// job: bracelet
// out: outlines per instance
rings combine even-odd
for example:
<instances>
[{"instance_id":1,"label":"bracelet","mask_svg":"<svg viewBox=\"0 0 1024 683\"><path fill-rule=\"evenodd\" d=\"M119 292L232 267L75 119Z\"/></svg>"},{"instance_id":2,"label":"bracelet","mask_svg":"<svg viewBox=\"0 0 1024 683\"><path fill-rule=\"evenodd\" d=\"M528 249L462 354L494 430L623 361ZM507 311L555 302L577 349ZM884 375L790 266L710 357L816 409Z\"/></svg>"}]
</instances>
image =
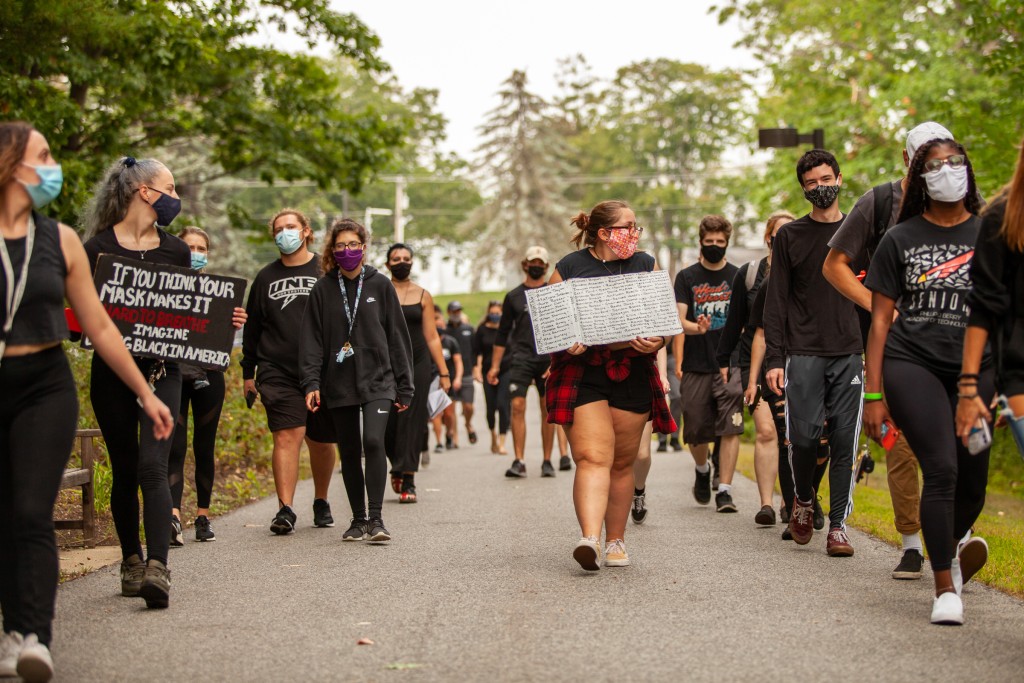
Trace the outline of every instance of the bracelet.
<instances>
[{"instance_id":1,"label":"bracelet","mask_svg":"<svg viewBox=\"0 0 1024 683\"><path fill-rule=\"evenodd\" d=\"M979 374L975 373L962 373L958 375L958 380L963 379L979 379Z\"/></svg>"},{"instance_id":2,"label":"bracelet","mask_svg":"<svg viewBox=\"0 0 1024 683\"><path fill-rule=\"evenodd\" d=\"M959 399L963 399L970 400L975 399L979 397L978 393L970 394L962 394L958 393L957 395Z\"/></svg>"},{"instance_id":3,"label":"bracelet","mask_svg":"<svg viewBox=\"0 0 1024 683\"><path fill-rule=\"evenodd\" d=\"M448 374L442 374L438 376L442 378L450 378L450 375Z\"/></svg>"},{"instance_id":4,"label":"bracelet","mask_svg":"<svg viewBox=\"0 0 1024 683\"><path fill-rule=\"evenodd\" d=\"M869 393L865 392L863 395L864 401L877 401L883 399L883 394L880 392Z\"/></svg>"}]
</instances>

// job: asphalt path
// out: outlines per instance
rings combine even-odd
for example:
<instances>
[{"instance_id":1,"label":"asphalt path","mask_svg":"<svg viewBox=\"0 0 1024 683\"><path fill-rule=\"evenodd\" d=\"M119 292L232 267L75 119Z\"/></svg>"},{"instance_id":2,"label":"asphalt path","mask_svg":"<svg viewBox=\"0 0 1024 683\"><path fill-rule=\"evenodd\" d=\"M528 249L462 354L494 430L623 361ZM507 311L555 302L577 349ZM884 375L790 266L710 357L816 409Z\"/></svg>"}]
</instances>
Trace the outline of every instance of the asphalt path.
<instances>
[{"instance_id":1,"label":"asphalt path","mask_svg":"<svg viewBox=\"0 0 1024 683\"><path fill-rule=\"evenodd\" d=\"M1024 681L1024 603L972 582L964 590L966 626L930 626L931 575L920 581L894 581L888 575L898 558L894 548L853 531L854 558L828 558L820 531L804 548L780 539L781 527L759 528L752 522L758 501L754 484L740 478L734 491L740 514L719 514L692 498L693 467L689 453L656 453L648 488L649 517L645 525L628 527L626 540L633 566L584 573L570 557L579 533L571 502L572 471L542 480L537 414L531 410L526 480L509 480L502 476L512 457L491 455L488 441L436 455L418 478L420 503L401 506L389 488L383 516L395 539L387 546L340 542L349 517L341 477L336 474L329 494L337 526L331 530L311 527L312 482L301 482L297 497L298 526L293 536L273 537L268 527L277 505L272 497L215 520L216 543L192 542L171 553L172 587L169 610L147 610L142 600L120 597L116 564L60 588L53 648L59 681L598 681L615 680L762 681L769 680L874 681L941 680Z\"/></svg>"}]
</instances>

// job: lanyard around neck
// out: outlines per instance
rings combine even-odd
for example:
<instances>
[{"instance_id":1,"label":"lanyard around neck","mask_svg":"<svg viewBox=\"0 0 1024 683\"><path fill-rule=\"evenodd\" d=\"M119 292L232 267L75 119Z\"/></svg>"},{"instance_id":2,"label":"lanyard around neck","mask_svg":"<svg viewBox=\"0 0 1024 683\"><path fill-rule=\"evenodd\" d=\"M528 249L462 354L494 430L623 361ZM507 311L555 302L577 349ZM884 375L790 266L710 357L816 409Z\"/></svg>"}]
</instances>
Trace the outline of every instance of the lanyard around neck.
<instances>
[{"instance_id":1,"label":"lanyard around neck","mask_svg":"<svg viewBox=\"0 0 1024 683\"><path fill-rule=\"evenodd\" d=\"M14 320L23 298L26 289L28 269L34 246L35 232L35 222L30 212L28 219L28 226L24 258L21 268L20 277L16 279L11 259L4 239L0 238L0 257L6 277L5 306L5 314L3 326L3 339L0 339L0 362L2 362L3 355L7 345L6 340L13 327Z\"/></svg>"},{"instance_id":2,"label":"lanyard around neck","mask_svg":"<svg viewBox=\"0 0 1024 683\"><path fill-rule=\"evenodd\" d=\"M344 309L349 325L348 333L349 343L351 343L351 337L355 321L359 306L365 273L365 266L360 272L354 305L350 308L347 294L344 282L344 277L339 269L338 279L340 291L343 299Z\"/></svg>"}]
</instances>

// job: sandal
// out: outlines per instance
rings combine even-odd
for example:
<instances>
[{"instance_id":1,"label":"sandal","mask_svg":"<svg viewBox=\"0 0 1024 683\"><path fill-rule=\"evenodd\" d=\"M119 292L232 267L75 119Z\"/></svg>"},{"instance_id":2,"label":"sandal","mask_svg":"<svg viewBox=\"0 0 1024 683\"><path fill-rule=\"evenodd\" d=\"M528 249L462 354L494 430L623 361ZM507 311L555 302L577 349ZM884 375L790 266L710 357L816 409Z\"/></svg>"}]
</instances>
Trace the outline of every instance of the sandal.
<instances>
[{"instance_id":1,"label":"sandal","mask_svg":"<svg viewBox=\"0 0 1024 683\"><path fill-rule=\"evenodd\" d=\"M477 434L473 431L469 431L468 436L470 444L476 444L477 442Z\"/></svg>"}]
</instances>

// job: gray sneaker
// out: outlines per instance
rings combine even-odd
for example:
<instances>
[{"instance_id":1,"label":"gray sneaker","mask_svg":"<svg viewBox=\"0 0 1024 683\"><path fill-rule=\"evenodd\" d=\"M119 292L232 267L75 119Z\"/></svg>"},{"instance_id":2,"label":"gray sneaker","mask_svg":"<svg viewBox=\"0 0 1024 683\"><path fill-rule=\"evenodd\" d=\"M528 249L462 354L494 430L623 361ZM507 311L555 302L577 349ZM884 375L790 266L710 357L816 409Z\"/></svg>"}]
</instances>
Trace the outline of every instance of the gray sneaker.
<instances>
[{"instance_id":1,"label":"gray sneaker","mask_svg":"<svg viewBox=\"0 0 1024 683\"><path fill-rule=\"evenodd\" d=\"M0 678L12 678L17 677L17 665L18 657L22 647L23 639L20 633L14 631L7 633L0 631Z\"/></svg>"},{"instance_id":2,"label":"gray sneaker","mask_svg":"<svg viewBox=\"0 0 1024 683\"><path fill-rule=\"evenodd\" d=\"M26 634L17 662L17 674L27 683L42 683L53 679L54 667L52 657L47 646L39 642L36 634Z\"/></svg>"},{"instance_id":3,"label":"gray sneaker","mask_svg":"<svg viewBox=\"0 0 1024 683\"><path fill-rule=\"evenodd\" d=\"M165 564L158 560L150 559L146 565L143 580L138 592L139 596L145 600L148 608L167 608L169 603L170 573Z\"/></svg>"},{"instance_id":4,"label":"gray sneaker","mask_svg":"<svg viewBox=\"0 0 1024 683\"><path fill-rule=\"evenodd\" d=\"M145 572L145 564L138 554L134 554L122 561L120 568L121 586L121 594L126 597L138 597L140 588Z\"/></svg>"}]
</instances>

